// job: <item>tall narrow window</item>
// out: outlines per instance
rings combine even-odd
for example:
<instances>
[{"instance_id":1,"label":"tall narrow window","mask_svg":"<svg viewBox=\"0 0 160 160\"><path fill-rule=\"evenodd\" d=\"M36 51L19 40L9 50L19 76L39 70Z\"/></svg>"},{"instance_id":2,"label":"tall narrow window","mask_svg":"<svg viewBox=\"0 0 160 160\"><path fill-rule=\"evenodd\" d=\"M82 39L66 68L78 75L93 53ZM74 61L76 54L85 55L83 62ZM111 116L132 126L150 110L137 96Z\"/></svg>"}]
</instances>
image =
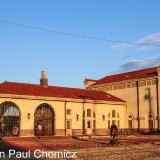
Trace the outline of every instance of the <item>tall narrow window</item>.
<instances>
[{"instance_id":1,"label":"tall narrow window","mask_svg":"<svg viewBox=\"0 0 160 160\"><path fill-rule=\"evenodd\" d=\"M66 127L67 125L67 129L71 129L71 120L67 120L66 123L67 121L66 125L67 123Z\"/></svg>"},{"instance_id":2,"label":"tall narrow window","mask_svg":"<svg viewBox=\"0 0 160 160\"><path fill-rule=\"evenodd\" d=\"M109 111L108 118L110 118L110 113Z\"/></svg>"},{"instance_id":3,"label":"tall narrow window","mask_svg":"<svg viewBox=\"0 0 160 160\"><path fill-rule=\"evenodd\" d=\"M112 118L115 118L116 116L116 111L114 110L112 110Z\"/></svg>"},{"instance_id":4,"label":"tall narrow window","mask_svg":"<svg viewBox=\"0 0 160 160\"><path fill-rule=\"evenodd\" d=\"M96 115L94 111L93 112L93 118L96 118Z\"/></svg>"},{"instance_id":5,"label":"tall narrow window","mask_svg":"<svg viewBox=\"0 0 160 160\"><path fill-rule=\"evenodd\" d=\"M87 117L91 117L91 109L87 109Z\"/></svg>"},{"instance_id":6,"label":"tall narrow window","mask_svg":"<svg viewBox=\"0 0 160 160\"><path fill-rule=\"evenodd\" d=\"M96 129L96 120L93 120L93 129Z\"/></svg>"},{"instance_id":7,"label":"tall narrow window","mask_svg":"<svg viewBox=\"0 0 160 160\"><path fill-rule=\"evenodd\" d=\"M111 123L110 125L110 120L108 120L108 129L110 129Z\"/></svg>"},{"instance_id":8,"label":"tall narrow window","mask_svg":"<svg viewBox=\"0 0 160 160\"><path fill-rule=\"evenodd\" d=\"M117 127L120 128L120 120L117 120Z\"/></svg>"}]
</instances>

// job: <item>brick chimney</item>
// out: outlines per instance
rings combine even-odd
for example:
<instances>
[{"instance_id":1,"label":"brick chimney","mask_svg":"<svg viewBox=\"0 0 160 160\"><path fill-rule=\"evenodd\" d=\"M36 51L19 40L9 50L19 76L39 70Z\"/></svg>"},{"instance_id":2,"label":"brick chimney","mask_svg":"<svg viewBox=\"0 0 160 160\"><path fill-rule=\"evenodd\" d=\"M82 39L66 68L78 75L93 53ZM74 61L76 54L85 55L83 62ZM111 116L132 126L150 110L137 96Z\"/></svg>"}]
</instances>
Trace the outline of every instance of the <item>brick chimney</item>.
<instances>
[{"instance_id":1,"label":"brick chimney","mask_svg":"<svg viewBox=\"0 0 160 160\"><path fill-rule=\"evenodd\" d=\"M46 71L41 71L41 74L40 85L44 86L48 86L48 80L46 76Z\"/></svg>"}]
</instances>

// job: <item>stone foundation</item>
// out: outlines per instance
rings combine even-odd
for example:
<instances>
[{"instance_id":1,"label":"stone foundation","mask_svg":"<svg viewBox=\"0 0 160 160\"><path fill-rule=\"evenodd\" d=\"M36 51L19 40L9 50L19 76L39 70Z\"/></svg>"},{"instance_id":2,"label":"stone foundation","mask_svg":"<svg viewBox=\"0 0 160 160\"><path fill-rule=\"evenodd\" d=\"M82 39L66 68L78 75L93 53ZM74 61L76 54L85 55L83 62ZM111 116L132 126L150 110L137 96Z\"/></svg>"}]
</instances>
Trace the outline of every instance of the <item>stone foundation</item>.
<instances>
[{"instance_id":1,"label":"stone foundation","mask_svg":"<svg viewBox=\"0 0 160 160\"><path fill-rule=\"evenodd\" d=\"M61 136L65 136L65 129L55 129L54 132L55 137L57 135Z\"/></svg>"},{"instance_id":2,"label":"stone foundation","mask_svg":"<svg viewBox=\"0 0 160 160\"><path fill-rule=\"evenodd\" d=\"M83 130L81 129L72 129L72 136L78 135L82 135L83 134Z\"/></svg>"},{"instance_id":3,"label":"stone foundation","mask_svg":"<svg viewBox=\"0 0 160 160\"><path fill-rule=\"evenodd\" d=\"M110 130L108 129L93 129L92 132L94 135L108 135L106 136L110 135Z\"/></svg>"},{"instance_id":4,"label":"stone foundation","mask_svg":"<svg viewBox=\"0 0 160 160\"><path fill-rule=\"evenodd\" d=\"M145 129L140 129L140 131L137 131L137 129L118 129L119 133L119 135L129 135L146 134L155 134L159 132L155 129L153 130ZM73 136L87 134L87 130L85 128L84 132L85 132L84 134L82 129L72 129L68 131L67 129L65 132L65 129L55 129L53 135L58 136L65 136L66 133L66 136ZM110 134L110 129L92 129L92 133L90 134L95 135L104 135L109 136ZM20 130L20 137L31 137L35 136L34 130L30 130L24 129L26 130ZM70 134L67 134L68 133Z\"/></svg>"},{"instance_id":5,"label":"stone foundation","mask_svg":"<svg viewBox=\"0 0 160 160\"><path fill-rule=\"evenodd\" d=\"M20 130L20 137L26 137L24 136L33 137L34 135L34 130L30 130L24 129L26 130Z\"/></svg>"}]
</instances>

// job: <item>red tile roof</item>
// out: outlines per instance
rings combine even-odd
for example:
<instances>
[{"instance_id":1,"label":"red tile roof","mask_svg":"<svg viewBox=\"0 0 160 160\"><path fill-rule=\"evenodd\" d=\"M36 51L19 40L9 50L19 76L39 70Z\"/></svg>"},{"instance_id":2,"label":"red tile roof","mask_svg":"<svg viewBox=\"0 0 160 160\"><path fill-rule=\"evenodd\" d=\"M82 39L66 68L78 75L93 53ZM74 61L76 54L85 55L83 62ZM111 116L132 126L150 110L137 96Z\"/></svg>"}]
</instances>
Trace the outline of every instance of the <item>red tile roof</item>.
<instances>
[{"instance_id":1,"label":"red tile roof","mask_svg":"<svg viewBox=\"0 0 160 160\"><path fill-rule=\"evenodd\" d=\"M158 75L157 68L158 67L153 67L155 68L152 68L141 70L129 72L118 74L104 77L104 78L97 80L97 82L92 85L95 85L109 83L122 81L127 80L138 79L150 77L156 76Z\"/></svg>"},{"instance_id":2,"label":"red tile roof","mask_svg":"<svg viewBox=\"0 0 160 160\"><path fill-rule=\"evenodd\" d=\"M0 94L10 94L19 95L38 96L50 97L63 98L80 99L84 99L83 97L88 100L98 100L107 101L120 102L124 102L124 101L111 95L106 93L102 91L87 90L83 89L71 88L61 87L53 86L49 86L45 87L41 85L33 84L22 83L10 82L4 82L0 84Z\"/></svg>"}]
</instances>

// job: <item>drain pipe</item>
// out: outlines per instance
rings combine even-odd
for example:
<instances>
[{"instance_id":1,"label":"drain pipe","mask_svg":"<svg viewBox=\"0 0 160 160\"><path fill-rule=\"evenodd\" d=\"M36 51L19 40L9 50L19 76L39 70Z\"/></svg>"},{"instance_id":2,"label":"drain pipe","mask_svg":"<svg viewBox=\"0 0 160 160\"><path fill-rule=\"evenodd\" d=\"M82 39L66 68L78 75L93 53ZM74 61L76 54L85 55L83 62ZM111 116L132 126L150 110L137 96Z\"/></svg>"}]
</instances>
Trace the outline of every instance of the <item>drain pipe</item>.
<instances>
[{"instance_id":1,"label":"drain pipe","mask_svg":"<svg viewBox=\"0 0 160 160\"><path fill-rule=\"evenodd\" d=\"M159 94L158 83L158 79L156 79L156 86L157 100L157 127L158 125L157 129L159 133L160 128L159 124L160 126L159 119Z\"/></svg>"},{"instance_id":2,"label":"drain pipe","mask_svg":"<svg viewBox=\"0 0 160 160\"><path fill-rule=\"evenodd\" d=\"M65 121L64 125L65 131L65 137L67 133L66 128L66 108L67 102L65 100L64 107L64 113Z\"/></svg>"},{"instance_id":3,"label":"drain pipe","mask_svg":"<svg viewBox=\"0 0 160 160\"><path fill-rule=\"evenodd\" d=\"M139 85L137 80L136 84L137 82L137 115L138 127L138 131L140 131L140 120L139 107Z\"/></svg>"}]
</instances>

